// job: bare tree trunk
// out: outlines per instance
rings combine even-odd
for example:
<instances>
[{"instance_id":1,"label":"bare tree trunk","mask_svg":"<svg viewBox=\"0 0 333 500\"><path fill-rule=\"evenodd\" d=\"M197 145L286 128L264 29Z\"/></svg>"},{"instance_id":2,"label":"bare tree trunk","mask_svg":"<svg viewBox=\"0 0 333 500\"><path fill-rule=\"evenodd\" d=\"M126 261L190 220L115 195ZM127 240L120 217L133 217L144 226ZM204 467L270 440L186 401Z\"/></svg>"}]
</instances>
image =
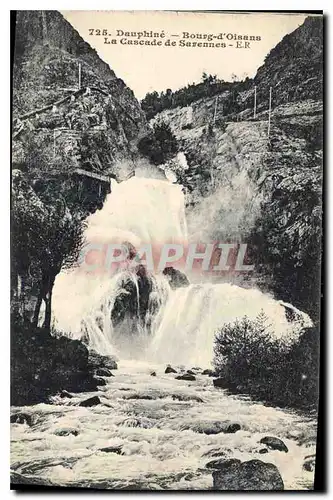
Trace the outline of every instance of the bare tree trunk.
<instances>
[{"instance_id":1,"label":"bare tree trunk","mask_svg":"<svg viewBox=\"0 0 333 500\"><path fill-rule=\"evenodd\" d=\"M44 319L43 328L50 330L51 326L52 308L52 294L55 278L55 276L49 276L47 281L47 285L45 289L45 293L43 297L45 304L45 314Z\"/></svg>"},{"instance_id":2,"label":"bare tree trunk","mask_svg":"<svg viewBox=\"0 0 333 500\"><path fill-rule=\"evenodd\" d=\"M36 304L34 309L34 313L32 323L33 326L36 327L38 326L38 321L39 317L40 309L42 302L43 294L41 289L38 295Z\"/></svg>"}]
</instances>

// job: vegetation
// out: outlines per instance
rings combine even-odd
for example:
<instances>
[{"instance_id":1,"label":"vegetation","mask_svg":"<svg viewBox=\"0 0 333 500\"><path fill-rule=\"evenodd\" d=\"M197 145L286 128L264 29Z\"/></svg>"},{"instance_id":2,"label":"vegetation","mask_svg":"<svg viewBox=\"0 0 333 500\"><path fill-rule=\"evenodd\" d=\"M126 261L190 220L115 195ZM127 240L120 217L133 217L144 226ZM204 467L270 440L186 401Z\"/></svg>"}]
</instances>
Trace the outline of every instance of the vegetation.
<instances>
[{"instance_id":1,"label":"vegetation","mask_svg":"<svg viewBox=\"0 0 333 500\"><path fill-rule=\"evenodd\" d=\"M71 265L77 260L83 243L83 233L84 227L79 213L71 213L64 201L56 191L51 199L41 199L30 186L20 171L16 169L13 173L12 224L12 286L13 302L23 316L25 312L25 303L28 290L35 293L37 297L32 320L33 324L37 326L40 309L43 300L45 304L44 328L50 329L51 321L51 307L52 291L56 275L60 272L61 268Z\"/></svg>"},{"instance_id":2,"label":"vegetation","mask_svg":"<svg viewBox=\"0 0 333 500\"><path fill-rule=\"evenodd\" d=\"M162 122L154 125L152 132L148 135L142 138L138 144L138 149L143 155L148 157L151 162L156 165L163 164L172 158L178 151L177 141L168 124Z\"/></svg>"},{"instance_id":3,"label":"vegetation","mask_svg":"<svg viewBox=\"0 0 333 500\"><path fill-rule=\"evenodd\" d=\"M148 120L152 118L163 110L168 109L187 106L196 101L202 98L212 97L218 94L226 92L226 95L222 96L225 115L240 112L240 106L238 96L240 90L247 90L251 85L251 81L248 77L242 82L237 82L235 75L232 82L228 82L218 79L216 75L209 75L203 73L201 82L189 84L173 92L170 88L160 93L155 91L147 94L141 102L141 107L145 112Z\"/></svg>"},{"instance_id":4,"label":"vegetation","mask_svg":"<svg viewBox=\"0 0 333 500\"><path fill-rule=\"evenodd\" d=\"M253 320L246 317L231 324L226 324L217 332L214 347L214 364L216 372L225 381L225 386L236 392L248 393L258 399L280 405L310 409L317 406L318 400L319 348L318 332L314 328L304 329L298 339L292 344L286 341L273 337L267 318L263 312Z\"/></svg>"}]
</instances>

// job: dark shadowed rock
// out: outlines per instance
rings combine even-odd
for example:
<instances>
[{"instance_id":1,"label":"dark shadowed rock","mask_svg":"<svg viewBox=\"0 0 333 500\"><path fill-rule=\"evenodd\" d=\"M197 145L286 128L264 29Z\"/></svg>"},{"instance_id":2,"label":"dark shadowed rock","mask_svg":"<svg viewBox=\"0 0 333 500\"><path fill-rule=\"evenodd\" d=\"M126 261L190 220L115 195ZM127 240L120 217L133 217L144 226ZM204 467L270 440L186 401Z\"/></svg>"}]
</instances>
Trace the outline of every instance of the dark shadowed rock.
<instances>
[{"instance_id":1,"label":"dark shadowed rock","mask_svg":"<svg viewBox=\"0 0 333 500\"><path fill-rule=\"evenodd\" d=\"M96 382L98 386L105 386L107 383L105 379L100 377L95 377Z\"/></svg>"},{"instance_id":2,"label":"dark shadowed rock","mask_svg":"<svg viewBox=\"0 0 333 500\"><path fill-rule=\"evenodd\" d=\"M155 377L156 376L156 372L154 371L153 370L150 374L150 375Z\"/></svg>"},{"instance_id":3,"label":"dark shadowed rock","mask_svg":"<svg viewBox=\"0 0 333 500\"><path fill-rule=\"evenodd\" d=\"M197 374L193 371L189 369L189 371L188 369L186 373L191 375L195 375Z\"/></svg>"},{"instance_id":4,"label":"dark shadowed rock","mask_svg":"<svg viewBox=\"0 0 333 500\"><path fill-rule=\"evenodd\" d=\"M76 436L80 433L79 432L77 429L69 428L62 428L54 430L56 431L53 433L58 436L67 436L72 435Z\"/></svg>"},{"instance_id":5,"label":"dark shadowed rock","mask_svg":"<svg viewBox=\"0 0 333 500\"><path fill-rule=\"evenodd\" d=\"M163 274L167 277L168 280L171 288L174 289L181 287L186 287L190 285L190 283L186 275L180 271L172 267L168 267L163 270Z\"/></svg>"},{"instance_id":6,"label":"dark shadowed rock","mask_svg":"<svg viewBox=\"0 0 333 500\"><path fill-rule=\"evenodd\" d=\"M191 381L195 381L196 379L196 377L195 376L188 373L184 373L183 375L178 375L180 376L175 377L175 379L180 380Z\"/></svg>"},{"instance_id":7,"label":"dark shadowed rock","mask_svg":"<svg viewBox=\"0 0 333 500\"><path fill-rule=\"evenodd\" d=\"M97 406L95 405L101 404L100 398L98 396L94 396L92 397L87 399L80 402L79 406L88 407Z\"/></svg>"},{"instance_id":8,"label":"dark shadowed rock","mask_svg":"<svg viewBox=\"0 0 333 500\"><path fill-rule=\"evenodd\" d=\"M218 379L214 379L213 382L214 387L227 389L228 387L225 380L221 378L216 378Z\"/></svg>"},{"instance_id":9,"label":"dark shadowed rock","mask_svg":"<svg viewBox=\"0 0 333 500\"><path fill-rule=\"evenodd\" d=\"M260 440L260 443L265 445L269 448L273 450L275 450L284 451L286 454L288 451L288 449L284 442L280 439L275 437L270 436L266 436Z\"/></svg>"},{"instance_id":10,"label":"dark shadowed rock","mask_svg":"<svg viewBox=\"0 0 333 500\"><path fill-rule=\"evenodd\" d=\"M27 413L20 412L18 413L11 414L10 419L10 423L26 424L29 426L33 426L33 422L32 415L31 415Z\"/></svg>"},{"instance_id":11,"label":"dark shadowed rock","mask_svg":"<svg viewBox=\"0 0 333 500\"><path fill-rule=\"evenodd\" d=\"M166 374L171 373L176 373L178 372L174 369L173 369L169 364L166 368L165 372Z\"/></svg>"},{"instance_id":12,"label":"dark shadowed rock","mask_svg":"<svg viewBox=\"0 0 333 500\"><path fill-rule=\"evenodd\" d=\"M205 420L197 422L190 423L187 428L199 433L203 434L212 435L222 433L234 433L241 429L240 423L229 421L208 421L210 420L204 421Z\"/></svg>"},{"instance_id":13,"label":"dark shadowed rock","mask_svg":"<svg viewBox=\"0 0 333 500\"><path fill-rule=\"evenodd\" d=\"M257 491L264 490L277 491L284 490L284 484L281 476L276 466L270 463L265 463L259 460L252 460L242 463L234 459L225 461L224 465L220 462L218 469L213 472L213 490L234 491L239 491L248 490Z\"/></svg>"},{"instance_id":14,"label":"dark shadowed rock","mask_svg":"<svg viewBox=\"0 0 333 500\"><path fill-rule=\"evenodd\" d=\"M97 376L107 377L111 377L114 376L109 368L103 367L96 369L96 372L95 372Z\"/></svg>"},{"instance_id":15,"label":"dark shadowed rock","mask_svg":"<svg viewBox=\"0 0 333 500\"><path fill-rule=\"evenodd\" d=\"M215 460L211 461L206 464L206 468L209 468L221 470L226 469L228 470L234 467L238 467L241 463L241 460L237 459L231 459L222 458Z\"/></svg>"},{"instance_id":16,"label":"dark shadowed rock","mask_svg":"<svg viewBox=\"0 0 333 500\"><path fill-rule=\"evenodd\" d=\"M217 374L211 369L206 369L202 371L202 375L207 375L211 377L217 376Z\"/></svg>"},{"instance_id":17,"label":"dark shadowed rock","mask_svg":"<svg viewBox=\"0 0 333 500\"><path fill-rule=\"evenodd\" d=\"M122 454L122 450L121 446L111 446L107 447L104 447L99 450L102 452L109 453Z\"/></svg>"},{"instance_id":18,"label":"dark shadowed rock","mask_svg":"<svg viewBox=\"0 0 333 500\"><path fill-rule=\"evenodd\" d=\"M62 390L59 395L62 398L66 398L64 397L71 398L74 396L71 393L65 390Z\"/></svg>"},{"instance_id":19,"label":"dark shadowed rock","mask_svg":"<svg viewBox=\"0 0 333 500\"><path fill-rule=\"evenodd\" d=\"M313 455L305 457L305 460L303 464L303 469L309 472L313 472L315 469L315 464L316 460L315 459L315 455Z\"/></svg>"},{"instance_id":20,"label":"dark shadowed rock","mask_svg":"<svg viewBox=\"0 0 333 500\"><path fill-rule=\"evenodd\" d=\"M260 449L258 453L260 454L264 454L268 453L268 449L267 448L264 448Z\"/></svg>"},{"instance_id":21,"label":"dark shadowed rock","mask_svg":"<svg viewBox=\"0 0 333 500\"><path fill-rule=\"evenodd\" d=\"M109 369L110 370L114 370L118 368L117 363L115 357L111 356L102 355L98 353L94 350L90 350L89 352L88 359L90 365L97 369L97 368L104 367Z\"/></svg>"}]
</instances>

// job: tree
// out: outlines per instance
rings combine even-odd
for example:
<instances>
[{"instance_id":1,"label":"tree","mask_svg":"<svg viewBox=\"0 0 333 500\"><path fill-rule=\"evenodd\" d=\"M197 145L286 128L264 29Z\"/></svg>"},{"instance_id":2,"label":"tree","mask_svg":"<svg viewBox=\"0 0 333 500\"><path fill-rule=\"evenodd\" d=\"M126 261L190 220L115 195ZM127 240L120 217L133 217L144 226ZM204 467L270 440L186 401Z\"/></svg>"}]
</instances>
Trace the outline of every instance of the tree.
<instances>
[{"instance_id":1,"label":"tree","mask_svg":"<svg viewBox=\"0 0 333 500\"><path fill-rule=\"evenodd\" d=\"M138 144L138 148L141 154L147 156L153 164L158 165L163 164L172 158L178 151L177 141L169 125L163 122L154 125L152 133L142 139Z\"/></svg>"},{"instance_id":2,"label":"tree","mask_svg":"<svg viewBox=\"0 0 333 500\"><path fill-rule=\"evenodd\" d=\"M75 215L71 213L63 200L55 197L46 203L37 195L19 170L14 170L13 175L12 228L12 237L13 258L12 271L14 290L13 295L17 297L20 305L21 313L24 314L24 305L26 285L37 288L37 298L32 321L37 326L42 300L45 304L44 328L49 329L51 324L51 311L52 293L55 277L63 267L72 266L76 261L83 244L83 232L85 227L80 215Z\"/></svg>"}]
</instances>

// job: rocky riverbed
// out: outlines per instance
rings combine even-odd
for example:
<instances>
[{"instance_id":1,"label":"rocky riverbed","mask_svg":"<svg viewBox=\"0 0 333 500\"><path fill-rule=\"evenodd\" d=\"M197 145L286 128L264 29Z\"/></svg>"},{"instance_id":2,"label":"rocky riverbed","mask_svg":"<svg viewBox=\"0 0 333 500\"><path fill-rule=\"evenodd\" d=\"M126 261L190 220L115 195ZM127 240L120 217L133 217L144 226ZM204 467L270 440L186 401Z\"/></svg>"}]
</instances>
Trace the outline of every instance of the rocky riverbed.
<instances>
[{"instance_id":1,"label":"rocky riverbed","mask_svg":"<svg viewBox=\"0 0 333 500\"><path fill-rule=\"evenodd\" d=\"M264 474L266 483L274 489L283 481L284 490L312 489L314 471L308 457L315 453L316 420L292 411L266 406L241 395L233 396L213 385L213 378L190 366L190 377L175 378L185 373L185 367L173 367L177 373L167 370L165 366L134 362L120 362L117 370L112 371L112 376L100 376L99 391L77 394L66 392L53 397L51 405L43 403L32 406L11 407L11 448L12 482L115 489L189 490L224 489L220 477L229 477L233 470L238 478L241 473L253 475ZM218 471L228 466L229 473L221 476ZM278 470L270 468L264 464L274 464ZM242 487L246 486L246 476ZM250 465L241 464L250 461Z\"/></svg>"}]
</instances>

